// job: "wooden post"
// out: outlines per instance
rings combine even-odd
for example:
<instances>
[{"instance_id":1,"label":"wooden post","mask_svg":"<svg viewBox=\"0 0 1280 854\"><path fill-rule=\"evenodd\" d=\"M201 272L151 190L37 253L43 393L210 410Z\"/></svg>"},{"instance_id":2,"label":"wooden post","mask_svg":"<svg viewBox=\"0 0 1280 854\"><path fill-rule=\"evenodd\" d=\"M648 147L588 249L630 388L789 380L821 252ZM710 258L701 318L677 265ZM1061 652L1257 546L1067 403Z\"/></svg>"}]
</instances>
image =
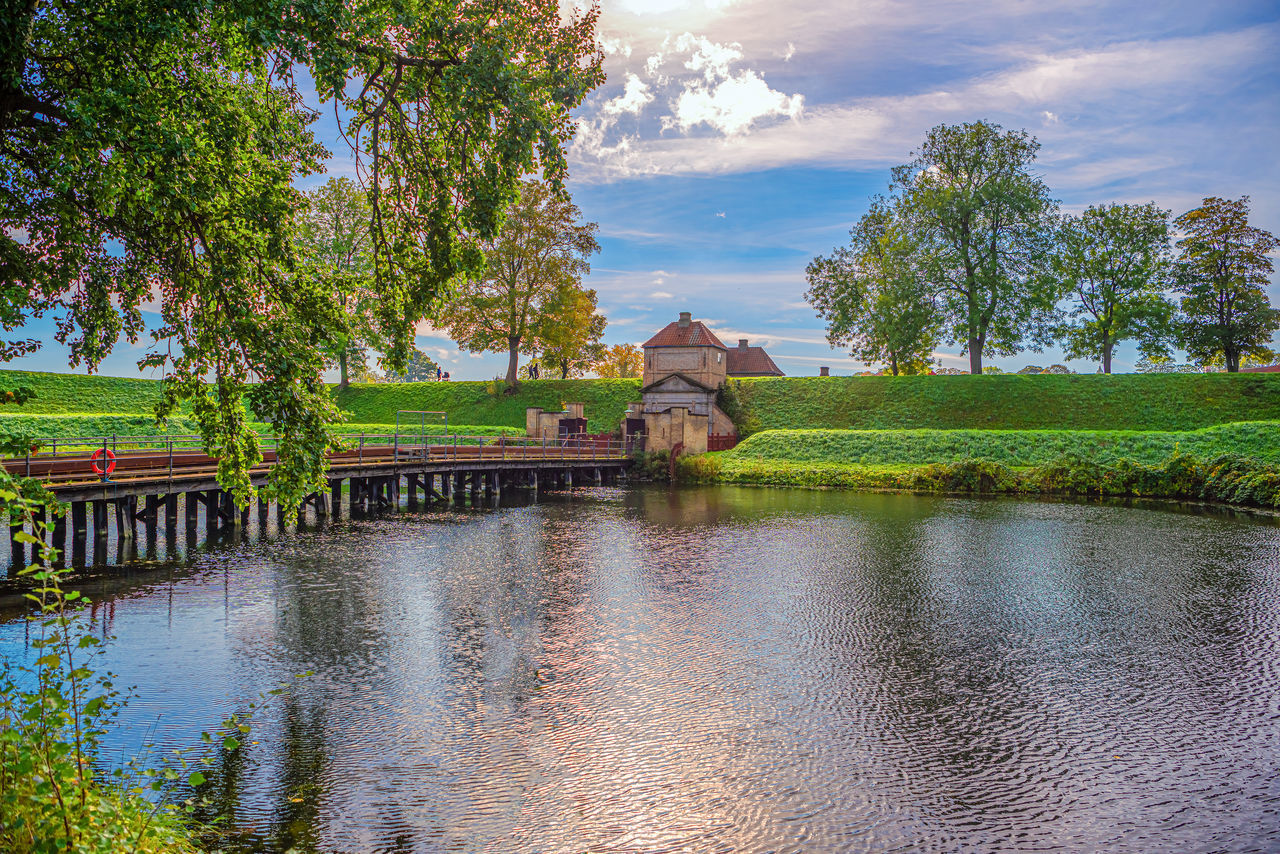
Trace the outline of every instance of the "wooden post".
<instances>
[{"instance_id":1,"label":"wooden post","mask_svg":"<svg viewBox=\"0 0 1280 854\"><path fill-rule=\"evenodd\" d=\"M169 492L164 496L165 508L165 526L167 536L173 536L176 532L178 509L178 494L175 492Z\"/></svg>"},{"instance_id":2,"label":"wooden post","mask_svg":"<svg viewBox=\"0 0 1280 854\"><path fill-rule=\"evenodd\" d=\"M183 497L184 511L184 523L187 531L194 532L197 527L198 519L199 500L201 495L199 492L190 491L185 493Z\"/></svg>"},{"instance_id":3,"label":"wooden post","mask_svg":"<svg viewBox=\"0 0 1280 854\"><path fill-rule=\"evenodd\" d=\"M112 503L114 511L118 540L122 541L132 537L132 528L127 524L126 517L128 509L128 501L126 497L117 497Z\"/></svg>"},{"instance_id":4,"label":"wooden post","mask_svg":"<svg viewBox=\"0 0 1280 854\"><path fill-rule=\"evenodd\" d=\"M418 499L417 495L418 487L418 475L414 473L408 473L405 477L405 485L408 493L407 504L409 510L416 510L418 506Z\"/></svg>"},{"instance_id":5,"label":"wooden post","mask_svg":"<svg viewBox=\"0 0 1280 854\"><path fill-rule=\"evenodd\" d=\"M330 479L331 507L331 512L332 516L335 520L341 518L342 478Z\"/></svg>"},{"instance_id":6,"label":"wooden post","mask_svg":"<svg viewBox=\"0 0 1280 854\"><path fill-rule=\"evenodd\" d=\"M17 540L17 535L24 531L24 525L21 521L16 524L10 523L11 549L11 560L10 575L16 577L20 571L27 567L27 552L25 544Z\"/></svg>"},{"instance_id":7,"label":"wooden post","mask_svg":"<svg viewBox=\"0 0 1280 854\"><path fill-rule=\"evenodd\" d=\"M221 503L221 493L219 489L210 490L205 493L205 524L207 536L212 537L217 531L220 526L219 511Z\"/></svg>"},{"instance_id":8,"label":"wooden post","mask_svg":"<svg viewBox=\"0 0 1280 854\"><path fill-rule=\"evenodd\" d=\"M106 500L100 499L92 501L92 509L94 536L94 565L106 564L107 559L106 549L108 540L108 514Z\"/></svg>"},{"instance_id":9,"label":"wooden post","mask_svg":"<svg viewBox=\"0 0 1280 854\"><path fill-rule=\"evenodd\" d=\"M53 538L52 543L53 547L59 551L59 555L55 564L60 567L65 565L66 555L67 522L65 512L55 516L53 522Z\"/></svg>"}]
</instances>

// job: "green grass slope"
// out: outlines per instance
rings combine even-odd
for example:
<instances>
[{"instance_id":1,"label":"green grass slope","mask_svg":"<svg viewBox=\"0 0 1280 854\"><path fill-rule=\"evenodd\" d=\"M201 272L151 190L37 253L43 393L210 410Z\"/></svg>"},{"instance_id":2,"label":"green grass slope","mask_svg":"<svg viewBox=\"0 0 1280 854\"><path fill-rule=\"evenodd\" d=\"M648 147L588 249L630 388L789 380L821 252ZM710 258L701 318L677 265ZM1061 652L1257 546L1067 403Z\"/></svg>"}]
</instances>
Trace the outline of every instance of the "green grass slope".
<instances>
[{"instance_id":1,"label":"green grass slope","mask_svg":"<svg viewBox=\"0 0 1280 854\"><path fill-rule=\"evenodd\" d=\"M31 414L117 413L143 416L149 415L160 398L160 382L153 380L9 370L0 370L0 389L26 385L35 391L36 397L21 407L6 407L4 411L11 410Z\"/></svg>"},{"instance_id":2,"label":"green grass slope","mask_svg":"<svg viewBox=\"0 0 1280 854\"><path fill-rule=\"evenodd\" d=\"M1134 374L1130 375L1030 375L889 377L771 378L741 380L737 392L753 429L1000 429L1187 430L1236 421L1280 420L1280 374L1199 374L1177 375Z\"/></svg>"},{"instance_id":3,"label":"green grass slope","mask_svg":"<svg viewBox=\"0 0 1280 854\"><path fill-rule=\"evenodd\" d=\"M743 411L753 431L767 429L980 429L1135 430L1186 431L1230 422L1280 420L1280 374L1195 374L1191 375L1035 375L888 377L806 377L750 379L736 383ZM451 423L523 428L526 406L555 410L567 402L585 402L591 431L614 430L624 415L626 404L639 398L639 380L537 380L523 383L516 395L492 395L486 382L358 384L335 394L338 403L356 423L394 423L396 410L447 410ZM159 399L159 383L151 380L0 370L0 386L29 385L38 396L24 406L1 409L2 414L121 414L146 417Z\"/></svg>"},{"instance_id":4,"label":"green grass slope","mask_svg":"<svg viewBox=\"0 0 1280 854\"><path fill-rule=\"evenodd\" d=\"M523 382L517 394L489 394L490 384L485 382L443 382L376 384L355 384L335 394L340 407L351 414L352 420L362 422L394 422L396 410L447 411L451 423L484 424L524 428L526 407L534 406L558 411L565 402L585 402L589 430L594 432L615 430L624 416L628 402L639 400L639 380L580 380L539 380Z\"/></svg>"},{"instance_id":5,"label":"green grass slope","mask_svg":"<svg viewBox=\"0 0 1280 854\"><path fill-rule=\"evenodd\" d=\"M726 459L870 465L917 465L971 459L991 460L1009 466L1032 466L1072 455L1104 463L1126 458L1145 463L1158 463L1179 451L1203 459L1229 454L1280 464L1280 421L1263 422L1241 422L1188 431L993 430L800 430L766 431L753 435L723 455Z\"/></svg>"}]
</instances>

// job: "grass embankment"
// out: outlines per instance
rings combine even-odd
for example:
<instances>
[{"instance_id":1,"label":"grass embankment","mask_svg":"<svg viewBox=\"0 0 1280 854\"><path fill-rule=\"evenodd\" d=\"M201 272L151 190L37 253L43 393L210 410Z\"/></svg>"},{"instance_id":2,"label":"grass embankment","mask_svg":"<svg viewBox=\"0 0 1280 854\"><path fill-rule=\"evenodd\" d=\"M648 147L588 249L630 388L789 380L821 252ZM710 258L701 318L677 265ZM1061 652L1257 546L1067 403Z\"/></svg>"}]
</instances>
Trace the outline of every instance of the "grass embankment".
<instances>
[{"instance_id":1,"label":"grass embankment","mask_svg":"<svg viewBox=\"0 0 1280 854\"><path fill-rule=\"evenodd\" d=\"M1189 430L1230 422L1280 420L1280 374L1147 374L1085 375L1028 375L887 377L775 378L743 380L735 387L752 432L769 429L930 429Z\"/></svg>"},{"instance_id":2,"label":"grass embankment","mask_svg":"<svg viewBox=\"0 0 1280 854\"><path fill-rule=\"evenodd\" d=\"M353 420L373 422L394 421L396 410L447 411L451 422L508 426L524 430L526 407L540 407L549 411L558 411L566 402L585 402L589 432L599 432L616 430L625 414L628 403L639 400L640 380L540 380L523 382L516 394L491 394L489 382L439 382L384 384L354 384L336 394L337 405L351 414Z\"/></svg>"},{"instance_id":3,"label":"grass embankment","mask_svg":"<svg viewBox=\"0 0 1280 854\"><path fill-rule=\"evenodd\" d=\"M639 399L640 380L539 380L522 383L517 395L491 394L489 382L437 382L389 384L355 384L334 394L338 404L348 415L348 423L338 425L341 432L359 432L362 427L378 426L364 432L393 432L396 410L447 411L451 430L474 430L476 435L484 435L479 427L509 427L524 432L526 407L535 406L557 411L566 402L585 402L589 428L592 432L615 430L623 417L628 403ZM37 433L49 436L118 434L154 435L149 416L160 399L160 383L155 380L0 370L0 389L24 385L34 389L36 397L23 406L0 410L0 417L31 416L78 416L87 419L75 422L62 431L55 418L41 423ZM169 432L190 432L190 422L177 418L175 424L186 423L187 427Z\"/></svg>"},{"instance_id":4,"label":"grass embankment","mask_svg":"<svg viewBox=\"0 0 1280 854\"><path fill-rule=\"evenodd\" d=\"M1236 421L1280 420L1280 374L1195 374L1191 375L1038 375L887 377L803 377L751 379L735 382L748 432L769 429L930 429L1189 430ZM352 423L393 424L397 410L443 410L454 424L523 427L526 406L555 410L567 402L585 402L590 431L614 430L624 415L626 404L639 398L639 380L542 380L523 383L516 395L492 395L487 382L355 384L335 395ZM25 414L118 414L145 417L160 398L158 381L0 370L0 386L28 385L38 396L20 409Z\"/></svg>"},{"instance_id":5,"label":"grass embankment","mask_svg":"<svg viewBox=\"0 0 1280 854\"><path fill-rule=\"evenodd\" d=\"M794 486L905 490L922 492L1165 497L1208 500L1268 508L1280 508L1280 422L1244 422L1191 431L955 431L933 430L895 431L767 431L751 437L731 451L680 460L680 475L687 480Z\"/></svg>"}]
</instances>

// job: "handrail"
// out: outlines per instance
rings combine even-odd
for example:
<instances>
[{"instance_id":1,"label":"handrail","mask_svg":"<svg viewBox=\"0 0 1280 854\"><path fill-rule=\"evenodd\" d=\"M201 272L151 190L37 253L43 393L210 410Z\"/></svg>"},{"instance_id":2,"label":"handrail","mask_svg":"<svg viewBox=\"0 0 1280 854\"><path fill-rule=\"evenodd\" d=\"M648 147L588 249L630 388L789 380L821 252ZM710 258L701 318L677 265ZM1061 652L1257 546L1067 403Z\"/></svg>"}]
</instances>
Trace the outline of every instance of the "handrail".
<instances>
[{"instance_id":1,"label":"handrail","mask_svg":"<svg viewBox=\"0 0 1280 854\"><path fill-rule=\"evenodd\" d=\"M570 434L550 441L544 437L451 434L440 436L407 437L402 434L361 434L352 437L352 442L325 455L336 469L355 465L399 465L407 458L432 463L466 460L545 460L568 459L590 461L625 458L636 438L584 433ZM117 460L116 481L134 475L150 477L166 474L171 479L185 471L191 473L208 469L215 458L208 455L200 438L191 435L115 436L49 438L47 452L41 442L39 450L3 461L13 473L43 478L73 480L89 476L89 460L92 448L114 448ZM278 440L277 436L260 437L260 446L269 451ZM268 458L263 465L272 465L275 461ZM519 453L508 450L518 445Z\"/></svg>"}]
</instances>

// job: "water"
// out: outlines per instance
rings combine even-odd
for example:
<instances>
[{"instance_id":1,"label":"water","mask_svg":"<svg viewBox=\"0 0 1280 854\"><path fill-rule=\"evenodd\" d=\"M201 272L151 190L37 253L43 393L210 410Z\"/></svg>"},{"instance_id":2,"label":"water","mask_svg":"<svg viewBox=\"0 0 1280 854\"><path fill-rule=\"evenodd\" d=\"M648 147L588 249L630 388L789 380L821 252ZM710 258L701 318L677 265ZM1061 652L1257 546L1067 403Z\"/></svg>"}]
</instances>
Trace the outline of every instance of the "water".
<instances>
[{"instance_id":1,"label":"water","mask_svg":"<svg viewBox=\"0 0 1280 854\"><path fill-rule=\"evenodd\" d=\"M128 751L150 734L166 745L186 745L248 698L283 681L295 684L260 715L248 745L216 762L210 787L230 825L227 850L592 852L1069 850L1074 851L1266 851L1280 849L1280 526L1263 519L1118 506L716 487L690 490L592 490L531 506L412 514L340 524L322 532L199 554L190 565L101 581L95 629L113 635L106 664L139 692L108 752ZM12 621L0 626L0 651L21 655L24 627Z\"/></svg>"}]
</instances>

